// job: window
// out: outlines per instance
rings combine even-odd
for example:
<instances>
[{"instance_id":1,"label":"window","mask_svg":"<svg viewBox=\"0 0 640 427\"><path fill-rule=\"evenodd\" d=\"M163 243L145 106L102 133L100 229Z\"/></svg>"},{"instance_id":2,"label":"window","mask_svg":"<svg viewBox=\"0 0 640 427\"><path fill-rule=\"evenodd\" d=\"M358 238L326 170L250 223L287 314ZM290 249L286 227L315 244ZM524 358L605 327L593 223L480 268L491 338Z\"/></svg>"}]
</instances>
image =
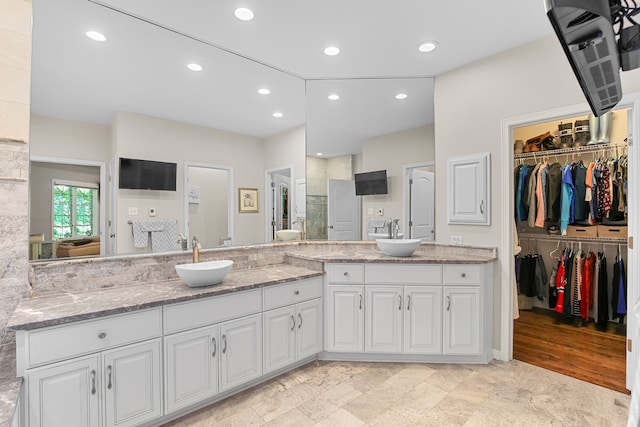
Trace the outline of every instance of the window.
<instances>
[{"instance_id":1,"label":"window","mask_svg":"<svg viewBox=\"0 0 640 427\"><path fill-rule=\"evenodd\" d=\"M66 238L82 236L91 236L97 234L98 203L98 185L94 184L54 181L53 190L53 239Z\"/></svg>"}]
</instances>

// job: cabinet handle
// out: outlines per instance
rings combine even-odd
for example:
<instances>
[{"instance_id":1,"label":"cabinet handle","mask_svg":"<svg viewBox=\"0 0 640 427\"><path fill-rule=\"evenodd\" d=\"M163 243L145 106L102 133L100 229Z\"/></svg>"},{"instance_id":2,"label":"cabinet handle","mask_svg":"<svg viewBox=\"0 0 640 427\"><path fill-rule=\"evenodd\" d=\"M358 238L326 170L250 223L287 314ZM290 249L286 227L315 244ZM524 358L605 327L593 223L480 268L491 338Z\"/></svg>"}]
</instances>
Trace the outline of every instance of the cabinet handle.
<instances>
[{"instance_id":1,"label":"cabinet handle","mask_svg":"<svg viewBox=\"0 0 640 427\"><path fill-rule=\"evenodd\" d=\"M480 204L480 210L481 214L484 214L484 200L482 200Z\"/></svg>"},{"instance_id":2,"label":"cabinet handle","mask_svg":"<svg viewBox=\"0 0 640 427\"><path fill-rule=\"evenodd\" d=\"M91 394L94 395L96 394L96 372L97 371L93 370L91 372L91 382L92 380Z\"/></svg>"},{"instance_id":3,"label":"cabinet handle","mask_svg":"<svg viewBox=\"0 0 640 427\"><path fill-rule=\"evenodd\" d=\"M298 313L299 322L298 326L299 330L302 326L302 317L300 313Z\"/></svg>"},{"instance_id":4,"label":"cabinet handle","mask_svg":"<svg viewBox=\"0 0 640 427\"><path fill-rule=\"evenodd\" d=\"M215 336L213 339L212 337L212 342L213 348L212 357L216 357L217 347Z\"/></svg>"},{"instance_id":5,"label":"cabinet handle","mask_svg":"<svg viewBox=\"0 0 640 427\"><path fill-rule=\"evenodd\" d=\"M362 310L362 295L359 295L359 309Z\"/></svg>"},{"instance_id":6,"label":"cabinet handle","mask_svg":"<svg viewBox=\"0 0 640 427\"><path fill-rule=\"evenodd\" d=\"M446 306L446 310L449 311L450 309L450 296L447 296L446 300L447 300Z\"/></svg>"},{"instance_id":7,"label":"cabinet handle","mask_svg":"<svg viewBox=\"0 0 640 427\"><path fill-rule=\"evenodd\" d=\"M400 295L398 295L399 301L399 306L398 310L401 310L402 308L402 296Z\"/></svg>"},{"instance_id":8,"label":"cabinet handle","mask_svg":"<svg viewBox=\"0 0 640 427\"><path fill-rule=\"evenodd\" d=\"M299 290L296 290L294 293L294 295L299 295L300 291L299 293Z\"/></svg>"},{"instance_id":9,"label":"cabinet handle","mask_svg":"<svg viewBox=\"0 0 640 427\"><path fill-rule=\"evenodd\" d=\"M101 332L98 336L99 339L103 339L106 338L106 334L107 336L106 332Z\"/></svg>"},{"instance_id":10,"label":"cabinet handle","mask_svg":"<svg viewBox=\"0 0 640 427\"><path fill-rule=\"evenodd\" d=\"M223 354L226 354L227 346L226 335L223 334L222 338L223 342Z\"/></svg>"},{"instance_id":11,"label":"cabinet handle","mask_svg":"<svg viewBox=\"0 0 640 427\"><path fill-rule=\"evenodd\" d=\"M346 271L343 273L344 277L348 277L349 275L350 274Z\"/></svg>"},{"instance_id":12,"label":"cabinet handle","mask_svg":"<svg viewBox=\"0 0 640 427\"><path fill-rule=\"evenodd\" d=\"M291 327L291 331L294 331L295 327L295 320L294 315L291 315L292 326Z\"/></svg>"},{"instance_id":13,"label":"cabinet handle","mask_svg":"<svg viewBox=\"0 0 640 427\"><path fill-rule=\"evenodd\" d=\"M407 298L407 311L411 310L410 309L410 295L408 295Z\"/></svg>"},{"instance_id":14,"label":"cabinet handle","mask_svg":"<svg viewBox=\"0 0 640 427\"><path fill-rule=\"evenodd\" d=\"M466 277L466 273L463 272L461 275L462 278L465 278Z\"/></svg>"},{"instance_id":15,"label":"cabinet handle","mask_svg":"<svg viewBox=\"0 0 640 427\"><path fill-rule=\"evenodd\" d=\"M107 388L108 389L110 390L112 387L112 368L110 364L107 368L108 381Z\"/></svg>"}]
</instances>

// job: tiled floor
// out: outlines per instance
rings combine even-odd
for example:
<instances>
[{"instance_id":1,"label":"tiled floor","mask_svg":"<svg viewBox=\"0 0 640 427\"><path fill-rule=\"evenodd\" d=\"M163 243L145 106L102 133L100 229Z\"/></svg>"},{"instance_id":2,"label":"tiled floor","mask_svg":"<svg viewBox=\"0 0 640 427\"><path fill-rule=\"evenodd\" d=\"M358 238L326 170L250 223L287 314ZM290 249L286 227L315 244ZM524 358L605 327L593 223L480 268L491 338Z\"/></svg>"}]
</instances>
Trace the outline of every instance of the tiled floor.
<instances>
[{"instance_id":1,"label":"tiled floor","mask_svg":"<svg viewBox=\"0 0 640 427\"><path fill-rule=\"evenodd\" d=\"M464 365L314 362L170 423L171 426L392 426L616 426L626 425L630 396L514 360L510 362L492 362L488 365Z\"/></svg>"}]
</instances>

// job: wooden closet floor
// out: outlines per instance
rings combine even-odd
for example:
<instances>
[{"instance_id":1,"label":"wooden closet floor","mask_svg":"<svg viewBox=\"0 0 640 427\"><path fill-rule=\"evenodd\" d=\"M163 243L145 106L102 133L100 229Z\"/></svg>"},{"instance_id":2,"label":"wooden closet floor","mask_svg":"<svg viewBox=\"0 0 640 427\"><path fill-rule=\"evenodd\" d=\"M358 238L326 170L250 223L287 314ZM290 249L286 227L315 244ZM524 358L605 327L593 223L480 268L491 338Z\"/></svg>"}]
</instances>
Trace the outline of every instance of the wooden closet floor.
<instances>
[{"instance_id":1,"label":"wooden closet floor","mask_svg":"<svg viewBox=\"0 0 640 427\"><path fill-rule=\"evenodd\" d=\"M514 320L513 358L518 360L559 373L630 395L625 386L626 356L626 326L610 322L606 332L597 330L593 321L579 327L573 325L570 320L563 318L561 314L546 309L535 309L531 311L521 310L519 319Z\"/></svg>"}]
</instances>

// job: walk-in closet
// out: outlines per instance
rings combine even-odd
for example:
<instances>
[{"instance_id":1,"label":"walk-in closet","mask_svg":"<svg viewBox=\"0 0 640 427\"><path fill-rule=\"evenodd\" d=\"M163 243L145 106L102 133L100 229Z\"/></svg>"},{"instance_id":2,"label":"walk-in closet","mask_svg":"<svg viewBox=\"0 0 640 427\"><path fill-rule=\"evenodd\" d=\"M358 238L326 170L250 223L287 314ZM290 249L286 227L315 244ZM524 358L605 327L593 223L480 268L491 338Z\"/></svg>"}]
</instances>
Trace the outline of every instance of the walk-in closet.
<instances>
[{"instance_id":1,"label":"walk-in closet","mask_svg":"<svg viewBox=\"0 0 640 427\"><path fill-rule=\"evenodd\" d=\"M627 315L627 228L630 215L627 199L629 189L628 172L628 109L617 109L599 117L588 115L566 118L514 128L513 201L516 240L514 246L518 317L514 322L514 358L625 393L625 355Z\"/></svg>"}]
</instances>

